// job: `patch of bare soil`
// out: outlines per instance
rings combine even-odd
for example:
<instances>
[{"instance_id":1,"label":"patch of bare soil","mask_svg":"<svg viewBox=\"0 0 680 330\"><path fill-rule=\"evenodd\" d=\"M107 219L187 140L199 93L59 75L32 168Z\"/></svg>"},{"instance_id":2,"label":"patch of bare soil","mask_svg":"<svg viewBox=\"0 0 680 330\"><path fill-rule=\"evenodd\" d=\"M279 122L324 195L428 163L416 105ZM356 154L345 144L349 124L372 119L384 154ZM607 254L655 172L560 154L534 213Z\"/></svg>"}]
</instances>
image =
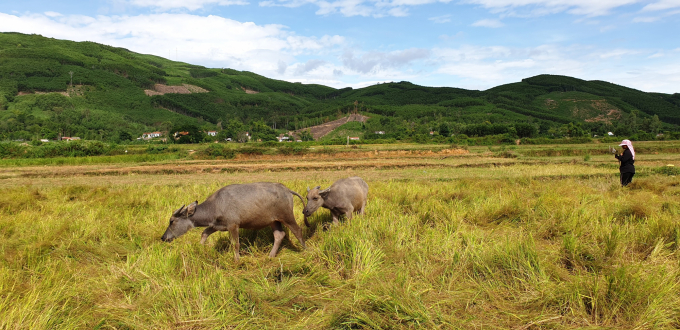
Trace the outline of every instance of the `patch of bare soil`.
<instances>
[{"instance_id":1,"label":"patch of bare soil","mask_svg":"<svg viewBox=\"0 0 680 330\"><path fill-rule=\"evenodd\" d=\"M241 88L248 94L257 94L260 92L258 91L252 90L244 87Z\"/></svg>"},{"instance_id":2,"label":"patch of bare soil","mask_svg":"<svg viewBox=\"0 0 680 330\"><path fill-rule=\"evenodd\" d=\"M550 99L546 99L545 101L545 105L550 109L557 107L558 103L554 100Z\"/></svg>"},{"instance_id":3,"label":"patch of bare soil","mask_svg":"<svg viewBox=\"0 0 680 330\"><path fill-rule=\"evenodd\" d=\"M617 120L621 118L621 111L617 108L611 105L605 100L594 100L591 105L601 113L596 116L591 118L584 119L587 122L604 122L610 124L613 120Z\"/></svg>"},{"instance_id":4,"label":"patch of bare soil","mask_svg":"<svg viewBox=\"0 0 680 330\"><path fill-rule=\"evenodd\" d=\"M595 100L573 99L564 99L564 101L575 102L573 103L581 102L581 108L577 105L573 108L572 113L573 116L582 118L587 122L604 122L610 124L613 120L617 120L621 118L621 111L614 106L608 103L605 99ZM582 105L587 102L590 104Z\"/></svg>"},{"instance_id":5,"label":"patch of bare soil","mask_svg":"<svg viewBox=\"0 0 680 330\"><path fill-rule=\"evenodd\" d=\"M70 97L69 93L65 91L44 92L38 91L32 92L20 91L19 93L18 91L18 96L29 95L34 95L32 94L39 95L40 95L52 93L57 93L63 95L67 97Z\"/></svg>"},{"instance_id":6,"label":"patch of bare soil","mask_svg":"<svg viewBox=\"0 0 680 330\"><path fill-rule=\"evenodd\" d=\"M70 87L65 91L59 91L47 92L37 91L33 92L27 91L19 91L17 96L30 95L42 95L52 93L57 93L63 95L67 97L79 96L83 96L84 92L95 88L93 86L83 85L76 85L71 87Z\"/></svg>"},{"instance_id":7,"label":"patch of bare soil","mask_svg":"<svg viewBox=\"0 0 680 330\"><path fill-rule=\"evenodd\" d=\"M202 93L206 93L209 91L202 88L194 85L184 84L180 86L170 86L163 84L155 84L153 90L148 90L150 89L145 90L145 94L149 96L156 95L162 95L170 93L181 94Z\"/></svg>"},{"instance_id":8,"label":"patch of bare soil","mask_svg":"<svg viewBox=\"0 0 680 330\"><path fill-rule=\"evenodd\" d=\"M352 114L346 117L332 121L326 123L295 131L295 135L299 135L302 131L306 130L310 130L313 137L316 140L328 134L337 128L346 123L352 121L365 122L369 117L358 114Z\"/></svg>"}]
</instances>

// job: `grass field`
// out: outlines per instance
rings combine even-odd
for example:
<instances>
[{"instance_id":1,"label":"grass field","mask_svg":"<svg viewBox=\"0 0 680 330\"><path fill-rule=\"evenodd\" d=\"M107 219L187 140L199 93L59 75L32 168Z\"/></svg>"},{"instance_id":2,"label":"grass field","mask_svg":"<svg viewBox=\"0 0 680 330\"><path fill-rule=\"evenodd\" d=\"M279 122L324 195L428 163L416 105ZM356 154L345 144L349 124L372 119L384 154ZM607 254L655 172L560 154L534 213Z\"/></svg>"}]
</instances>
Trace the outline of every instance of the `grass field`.
<instances>
[{"instance_id":1,"label":"grass field","mask_svg":"<svg viewBox=\"0 0 680 330\"><path fill-rule=\"evenodd\" d=\"M473 147L462 153L445 146L366 146L336 154L262 155L226 160L207 160L160 158L141 162L99 158L64 165L0 163L0 329L390 329L413 328L454 329L674 329L680 327L680 178L674 169L680 165L676 142L637 143L637 173L630 187L619 188L617 162L598 145L558 146ZM273 242L271 229L241 232L241 261L235 263L227 233L214 233L205 245L199 245L199 228L168 244L160 241L172 211L194 200L201 201L223 185L237 183L275 180L302 194L308 186L328 186L336 179L359 174L370 184L367 214L332 227L330 213L322 209L310 218L311 228L303 228L307 250L289 235L276 258L266 258ZM296 199L295 213L302 226L302 203Z\"/></svg>"}]
</instances>

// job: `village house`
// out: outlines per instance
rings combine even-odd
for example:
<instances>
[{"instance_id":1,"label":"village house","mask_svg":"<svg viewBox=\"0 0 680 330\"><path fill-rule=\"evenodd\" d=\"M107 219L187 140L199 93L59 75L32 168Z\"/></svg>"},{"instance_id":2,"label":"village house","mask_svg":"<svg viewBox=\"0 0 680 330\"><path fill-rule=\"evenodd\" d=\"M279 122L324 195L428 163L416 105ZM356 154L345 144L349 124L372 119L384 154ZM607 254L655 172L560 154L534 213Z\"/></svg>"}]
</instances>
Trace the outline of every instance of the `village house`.
<instances>
[{"instance_id":1,"label":"village house","mask_svg":"<svg viewBox=\"0 0 680 330\"><path fill-rule=\"evenodd\" d=\"M173 135L174 138L177 139L182 136L188 135L190 133L187 131L182 131L180 132L175 132Z\"/></svg>"},{"instance_id":2,"label":"village house","mask_svg":"<svg viewBox=\"0 0 680 330\"><path fill-rule=\"evenodd\" d=\"M215 136L217 135L217 131L207 131L206 134L210 136Z\"/></svg>"},{"instance_id":3,"label":"village house","mask_svg":"<svg viewBox=\"0 0 680 330\"><path fill-rule=\"evenodd\" d=\"M357 141L361 139L358 137L349 137L349 140L353 140Z\"/></svg>"},{"instance_id":4,"label":"village house","mask_svg":"<svg viewBox=\"0 0 680 330\"><path fill-rule=\"evenodd\" d=\"M66 142L70 141L75 140L80 140L80 137L62 137L61 140L64 141L68 141Z\"/></svg>"},{"instance_id":5,"label":"village house","mask_svg":"<svg viewBox=\"0 0 680 330\"><path fill-rule=\"evenodd\" d=\"M162 133L157 131L155 132L147 133L143 133L142 135L142 139L146 140L158 137L160 137Z\"/></svg>"}]
</instances>

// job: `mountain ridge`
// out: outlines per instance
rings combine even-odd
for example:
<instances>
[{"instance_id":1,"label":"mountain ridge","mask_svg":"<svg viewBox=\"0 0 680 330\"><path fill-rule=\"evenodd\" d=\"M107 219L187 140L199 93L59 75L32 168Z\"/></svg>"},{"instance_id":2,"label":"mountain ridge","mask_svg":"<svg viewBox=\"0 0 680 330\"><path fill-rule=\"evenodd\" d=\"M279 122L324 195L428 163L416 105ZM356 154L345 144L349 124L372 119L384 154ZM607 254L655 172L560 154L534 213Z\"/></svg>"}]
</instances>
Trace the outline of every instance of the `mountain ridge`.
<instances>
[{"instance_id":1,"label":"mountain ridge","mask_svg":"<svg viewBox=\"0 0 680 330\"><path fill-rule=\"evenodd\" d=\"M333 120L352 112L359 112L371 117L362 127L366 132L385 131L387 137L402 139L435 131L449 136L454 134L483 135L490 133L513 134L524 125L532 125L531 136L562 136L563 126L571 123L579 127L581 135L617 130L622 134L656 133L662 130L677 130L680 123L680 94L649 93L599 80L588 81L566 76L540 75L481 91L449 87L426 87L403 81L379 84L357 89L348 87L339 89L316 84L301 84L272 79L247 71L208 68L91 42L77 42L16 33L0 33L0 132L0 139L29 139L76 135L91 139L115 140L128 133L133 136L152 130L168 131L179 125L194 125L204 129L231 130L225 134L237 135L239 128L259 132L269 140L275 132L292 131ZM167 90L183 90L179 93L155 91L159 86L167 86ZM498 126L494 129L478 130L478 125Z\"/></svg>"}]
</instances>

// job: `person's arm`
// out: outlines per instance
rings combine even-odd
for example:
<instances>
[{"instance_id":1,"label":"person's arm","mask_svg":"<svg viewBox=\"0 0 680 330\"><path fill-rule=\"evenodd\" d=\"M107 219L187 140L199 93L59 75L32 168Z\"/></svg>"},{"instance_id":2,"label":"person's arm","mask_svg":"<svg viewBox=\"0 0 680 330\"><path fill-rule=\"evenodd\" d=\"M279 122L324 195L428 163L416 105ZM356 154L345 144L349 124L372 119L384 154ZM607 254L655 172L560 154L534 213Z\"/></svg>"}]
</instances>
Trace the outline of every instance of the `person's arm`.
<instances>
[{"instance_id":1,"label":"person's arm","mask_svg":"<svg viewBox=\"0 0 680 330\"><path fill-rule=\"evenodd\" d=\"M632 154L629 149L625 150L624 151L619 157L616 158L619 159L622 163L629 162L631 159L632 161Z\"/></svg>"}]
</instances>

